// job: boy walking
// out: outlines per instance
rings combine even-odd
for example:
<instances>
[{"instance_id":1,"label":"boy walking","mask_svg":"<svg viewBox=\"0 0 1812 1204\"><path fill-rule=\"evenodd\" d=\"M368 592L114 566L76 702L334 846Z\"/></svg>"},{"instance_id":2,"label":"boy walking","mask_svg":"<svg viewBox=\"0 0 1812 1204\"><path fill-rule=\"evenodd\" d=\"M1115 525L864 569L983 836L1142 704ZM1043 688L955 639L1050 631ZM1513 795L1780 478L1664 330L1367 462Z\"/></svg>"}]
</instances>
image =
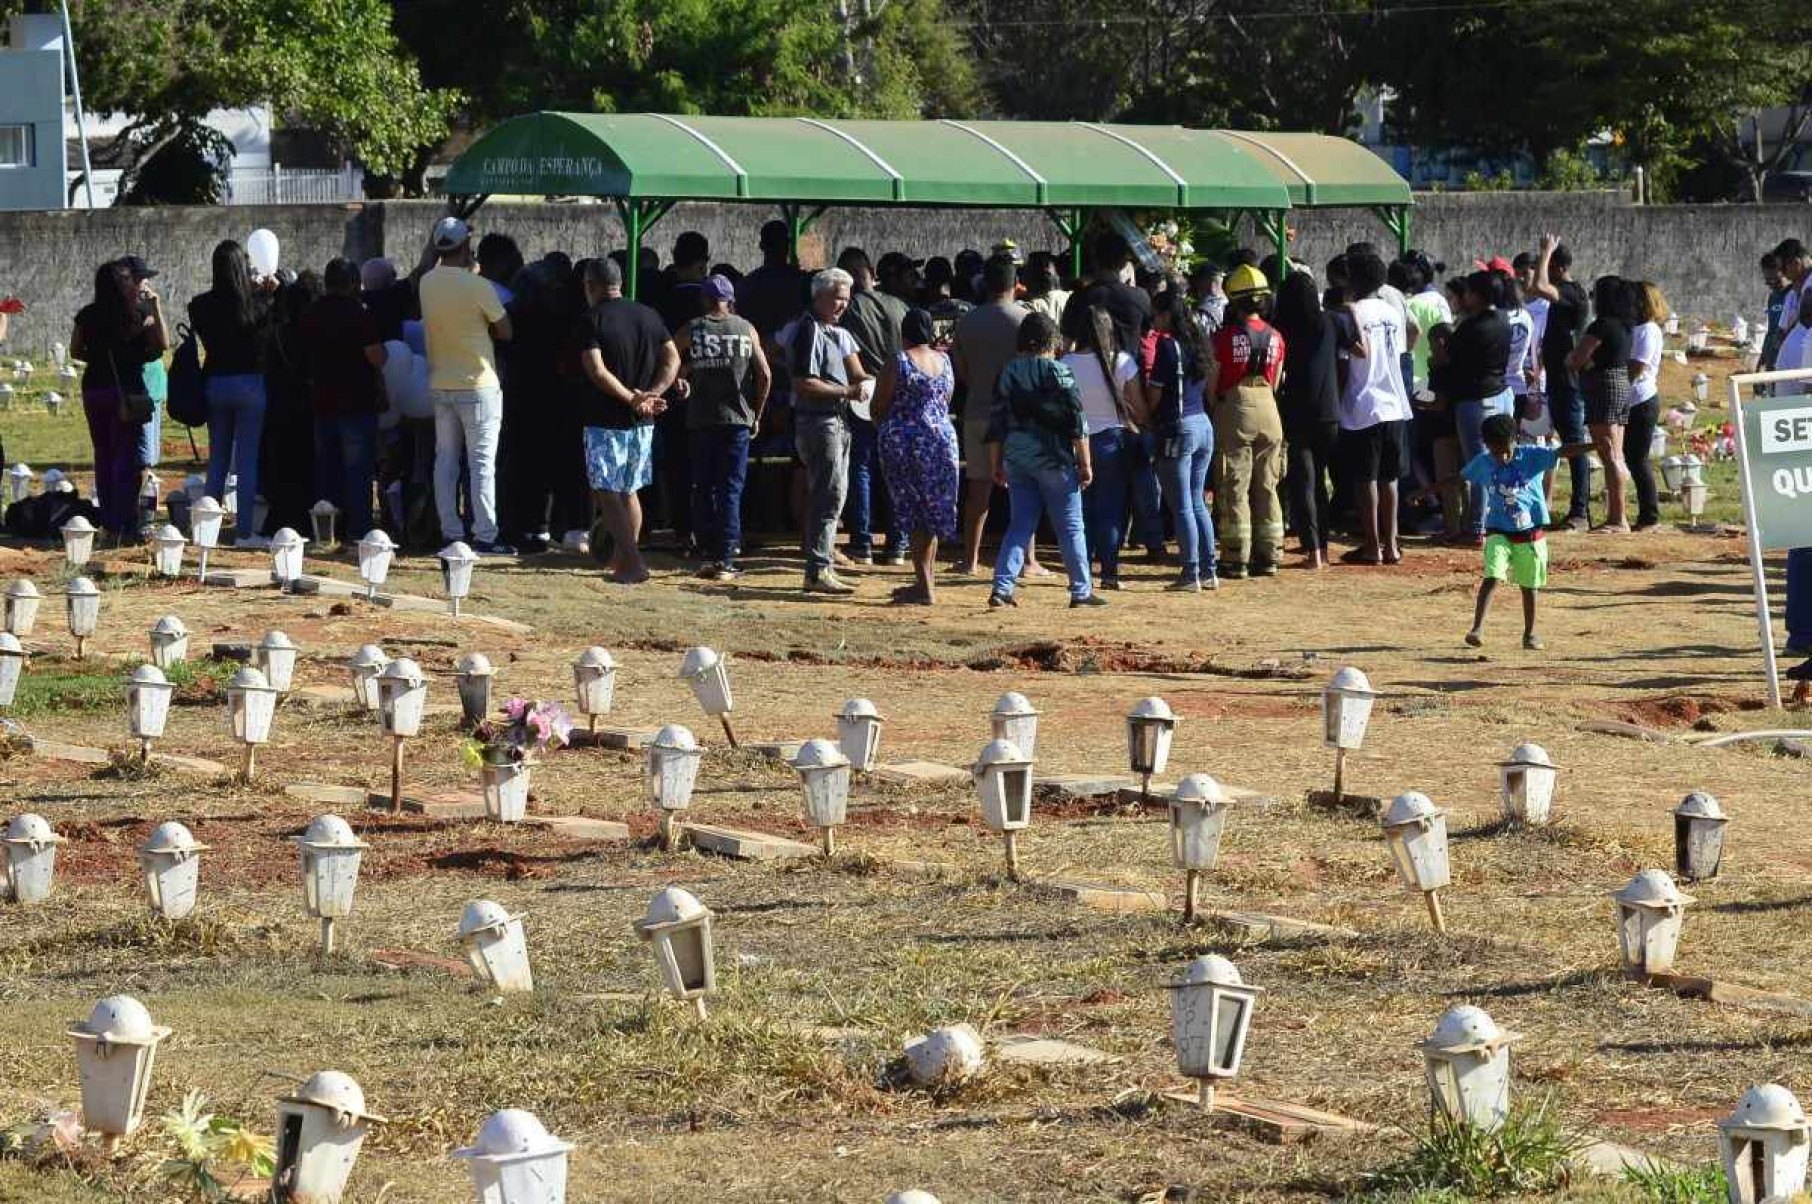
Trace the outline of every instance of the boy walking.
<instances>
[{"instance_id":1,"label":"boy walking","mask_svg":"<svg viewBox=\"0 0 1812 1204\"><path fill-rule=\"evenodd\" d=\"M1559 448L1517 443L1515 417L1496 413L1486 418L1481 427L1486 449L1466 464L1459 475L1466 483L1484 489L1486 532L1483 554L1483 573L1472 627L1464 638L1469 647L1483 646L1482 629L1497 585L1508 580L1522 591L1524 625L1523 648L1538 651L1545 646L1536 632L1537 595L1547 584L1549 557L1545 534L1549 518L1542 479L1565 456L1584 453L1580 445Z\"/></svg>"}]
</instances>

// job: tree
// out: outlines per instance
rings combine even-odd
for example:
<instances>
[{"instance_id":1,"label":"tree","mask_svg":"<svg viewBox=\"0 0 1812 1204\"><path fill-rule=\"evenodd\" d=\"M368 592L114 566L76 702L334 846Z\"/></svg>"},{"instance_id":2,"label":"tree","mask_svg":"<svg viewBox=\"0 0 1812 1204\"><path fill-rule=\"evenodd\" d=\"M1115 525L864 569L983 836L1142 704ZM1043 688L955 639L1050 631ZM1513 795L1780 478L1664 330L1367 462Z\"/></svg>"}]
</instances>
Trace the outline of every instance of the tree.
<instances>
[{"instance_id":1,"label":"tree","mask_svg":"<svg viewBox=\"0 0 1812 1204\"><path fill-rule=\"evenodd\" d=\"M381 0L73 0L71 12L86 107L94 113L127 115L129 124L101 162L125 169L139 195L147 200L208 199L209 185L196 173L206 167L218 187L220 139L210 137L203 119L212 109L268 105L278 117L323 132L339 150L380 175L405 170L418 147L441 140L455 95L423 88L414 62L391 30L389 6ZM160 177L192 195L171 196L147 187ZM0 0L0 12L17 7L18 0ZM167 153L165 167L152 171L152 162Z\"/></svg>"}]
</instances>

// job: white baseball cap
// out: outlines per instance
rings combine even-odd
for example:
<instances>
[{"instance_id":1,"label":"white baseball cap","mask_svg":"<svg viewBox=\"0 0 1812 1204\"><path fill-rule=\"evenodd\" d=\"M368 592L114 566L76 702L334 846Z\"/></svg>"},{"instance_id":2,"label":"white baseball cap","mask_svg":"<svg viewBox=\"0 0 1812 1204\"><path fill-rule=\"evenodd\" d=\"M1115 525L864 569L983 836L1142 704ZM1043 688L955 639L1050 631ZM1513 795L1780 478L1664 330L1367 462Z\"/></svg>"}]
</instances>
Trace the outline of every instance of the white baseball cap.
<instances>
[{"instance_id":1,"label":"white baseball cap","mask_svg":"<svg viewBox=\"0 0 1812 1204\"><path fill-rule=\"evenodd\" d=\"M435 250L443 252L455 250L469 240L471 232L467 223L460 218L449 215L441 218L436 224L433 231L432 244Z\"/></svg>"}]
</instances>

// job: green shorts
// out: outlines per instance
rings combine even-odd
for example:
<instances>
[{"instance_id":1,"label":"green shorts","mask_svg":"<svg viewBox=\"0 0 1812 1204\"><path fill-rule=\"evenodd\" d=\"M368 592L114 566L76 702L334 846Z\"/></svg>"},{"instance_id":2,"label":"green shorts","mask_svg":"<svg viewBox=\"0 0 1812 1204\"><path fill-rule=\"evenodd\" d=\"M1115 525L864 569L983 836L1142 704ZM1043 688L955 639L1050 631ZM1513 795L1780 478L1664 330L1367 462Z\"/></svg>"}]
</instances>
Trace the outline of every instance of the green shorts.
<instances>
[{"instance_id":1,"label":"green shorts","mask_svg":"<svg viewBox=\"0 0 1812 1204\"><path fill-rule=\"evenodd\" d=\"M1523 589L1539 590L1546 586L1548 578L1549 554L1545 537L1525 542L1517 542L1502 534L1487 534L1483 552L1483 574L1486 579L1509 582Z\"/></svg>"}]
</instances>

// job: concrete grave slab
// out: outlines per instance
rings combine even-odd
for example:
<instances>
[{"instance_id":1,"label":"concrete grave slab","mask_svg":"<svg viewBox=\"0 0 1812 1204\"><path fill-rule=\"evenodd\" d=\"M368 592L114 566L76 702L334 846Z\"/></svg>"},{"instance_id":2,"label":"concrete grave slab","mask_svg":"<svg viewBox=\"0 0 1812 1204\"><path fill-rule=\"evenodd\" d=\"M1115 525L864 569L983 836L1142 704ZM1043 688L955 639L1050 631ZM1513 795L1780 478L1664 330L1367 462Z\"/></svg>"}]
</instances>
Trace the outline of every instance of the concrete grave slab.
<instances>
[{"instance_id":1,"label":"concrete grave slab","mask_svg":"<svg viewBox=\"0 0 1812 1204\"><path fill-rule=\"evenodd\" d=\"M394 970L429 969L464 978L472 978L472 969L468 962L438 955L403 949L378 949L370 951L369 958L372 963L382 968Z\"/></svg>"},{"instance_id":2,"label":"concrete grave slab","mask_svg":"<svg viewBox=\"0 0 1812 1204\"><path fill-rule=\"evenodd\" d=\"M299 782L286 784L283 788L285 794L309 802L329 806L363 806L373 797L364 787L342 786L320 783ZM382 796L384 805L388 807L388 796Z\"/></svg>"},{"instance_id":3,"label":"concrete grave slab","mask_svg":"<svg viewBox=\"0 0 1812 1204\"><path fill-rule=\"evenodd\" d=\"M777 740L769 741L747 742L743 746L746 750L768 759L789 763L796 758L803 744L802 740Z\"/></svg>"},{"instance_id":4,"label":"concrete grave slab","mask_svg":"<svg viewBox=\"0 0 1812 1204\"><path fill-rule=\"evenodd\" d=\"M1168 910L1171 904L1164 892L1063 879L1041 879L1033 884L1036 889L1053 894L1067 901L1098 910L1120 913L1161 911Z\"/></svg>"},{"instance_id":5,"label":"concrete grave slab","mask_svg":"<svg viewBox=\"0 0 1812 1204\"><path fill-rule=\"evenodd\" d=\"M205 586L238 589L275 586L271 568L267 567L257 568L223 569L211 569L201 581Z\"/></svg>"},{"instance_id":6,"label":"concrete grave slab","mask_svg":"<svg viewBox=\"0 0 1812 1204\"><path fill-rule=\"evenodd\" d=\"M573 734L575 746L589 743L599 747L628 751L641 750L649 746L658 734L658 729L652 728L600 725L594 733L575 728Z\"/></svg>"},{"instance_id":7,"label":"concrete grave slab","mask_svg":"<svg viewBox=\"0 0 1812 1204\"><path fill-rule=\"evenodd\" d=\"M681 823L678 831L698 850L745 860L763 861L800 859L819 856L819 847L780 836L699 823Z\"/></svg>"},{"instance_id":8,"label":"concrete grave slab","mask_svg":"<svg viewBox=\"0 0 1812 1204\"><path fill-rule=\"evenodd\" d=\"M287 697L289 701L302 705L329 706L349 706L355 704L356 696L351 688L345 686L311 685L294 688Z\"/></svg>"},{"instance_id":9,"label":"concrete grave slab","mask_svg":"<svg viewBox=\"0 0 1812 1204\"><path fill-rule=\"evenodd\" d=\"M1333 791L1317 790L1307 792L1306 800L1310 806L1321 810L1336 811L1366 820L1375 820L1382 814L1387 805L1386 801L1377 797L1344 792L1337 796Z\"/></svg>"},{"instance_id":10,"label":"concrete grave slab","mask_svg":"<svg viewBox=\"0 0 1812 1204\"><path fill-rule=\"evenodd\" d=\"M402 810L436 819L461 820L486 818L486 811L482 794L465 791L453 790L420 797L404 796ZM387 808L389 800L387 795L372 795Z\"/></svg>"},{"instance_id":11,"label":"concrete grave slab","mask_svg":"<svg viewBox=\"0 0 1812 1204\"><path fill-rule=\"evenodd\" d=\"M1021 1064L1043 1066L1080 1066L1106 1064L1120 1060L1108 1053L1066 1041L1029 1034L1008 1034L991 1042L992 1054L1001 1060Z\"/></svg>"},{"instance_id":12,"label":"concrete grave slab","mask_svg":"<svg viewBox=\"0 0 1812 1204\"><path fill-rule=\"evenodd\" d=\"M1592 1175L1622 1178L1627 1170L1650 1172L1663 1172L1680 1169L1677 1164L1626 1145L1599 1139L1591 1139L1575 1152L1573 1159L1575 1165Z\"/></svg>"},{"instance_id":13,"label":"concrete grave slab","mask_svg":"<svg viewBox=\"0 0 1812 1204\"><path fill-rule=\"evenodd\" d=\"M1220 784L1223 792L1230 801L1238 806L1255 807L1264 812L1277 803L1275 795L1221 780ZM1150 793L1150 805L1167 807L1175 796L1177 784L1170 782L1153 782ZM1122 779L1123 785L1120 791L1121 801L1130 805L1137 805L1141 798L1136 783L1130 779Z\"/></svg>"},{"instance_id":14,"label":"concrete grave slab","mask_svg":"<svg viewBox=\"0 0 1812 1204\"><path fill-rule=\"evenodd\" d=\"M1377 1127L1368 1123L1294 1103L1233 1096L1219 1090L1215 1095L1212 1115L1228 1117L1234 1124L1261 1139L1276 1144L1291 1144L1313 1138L1336 1139L1364 1136L1375 1132ZM1196 1091L1164 1093L1164 1100L1199 1108L1199 1097Z\"/></svg>"},{"instance_id":15,"label":"concrete grave slab","mask_svg":"<svg viewBox=\"0 0 1812 1204\"><path fill-rule=\"evenodd\" d=\"M525 825L545 829L557 835L573 839L615 842L627 841L630 837L629 826L620 822L577 816L546 816L526 815L522 821Z\"/></svg>"},{"instance_id":16,"label":"concrete grave slab","mask_svg":"<svg viewBox=\"0 0 1812 1204\"><path fill-rule=\"evenodd\" d=\"M111 753L107 749L78 745L32 737L31 748L33 755L64 762L102 767L111 764ZM229 773L228 767L222 763L208 759L182 755L153 752L150 757L151 763L193 776L214 777Z\"/></svg>"},{"instance_id":17,"label":"concrete grave slab","mask_svg":"<svg viewBox=\"0 0 1812 1204\"><path fill-rule=\"evenodd\" d=\"M948 877L955 872L955 867L947 863L918 860L903 859L886 861L882 864L889 872L916 880L933 881Z\"/></svg>"},{"instance_id":18,"label":"concrete grave slab","mask_svg":"<svg viewBox=\"0 0 1812 1204\"><path fill-rule=\"evenodd\" d=\"M1205 911L1200 914L1204 919L1241 930L1252 936L1262 939L1276 939L1308 935L1347 938L1359 936L1354 930L1302 919L1257 913L1226 911Z\"/></svg>"},{"instance_id":19,"label":"concrete grave slab","mask_svg":"<svg viewBox=\"0 0 1812 1204\"><path fill-rule=\"evenodd\" d=\"M907 785L959 782L967 783L973 780L969 769L923 760L908 760L879 765L871 772L876 781Z\"/></svg>"},{"instance_id":20,"label":"concrete grave slab","mask_svg":"<svg viewBox=\"0 0 1812 1204\"><path fill-rule=\"evenodd\" d=\"M1812 1000L1777 992L1761 990L1737 984L1670 972L1657 972L1646 976L1649 985L1669 990L1684 998L1699 999L1718 1004L1784 1013L1812 1018Z\"/></svg>"}]
</instances>

